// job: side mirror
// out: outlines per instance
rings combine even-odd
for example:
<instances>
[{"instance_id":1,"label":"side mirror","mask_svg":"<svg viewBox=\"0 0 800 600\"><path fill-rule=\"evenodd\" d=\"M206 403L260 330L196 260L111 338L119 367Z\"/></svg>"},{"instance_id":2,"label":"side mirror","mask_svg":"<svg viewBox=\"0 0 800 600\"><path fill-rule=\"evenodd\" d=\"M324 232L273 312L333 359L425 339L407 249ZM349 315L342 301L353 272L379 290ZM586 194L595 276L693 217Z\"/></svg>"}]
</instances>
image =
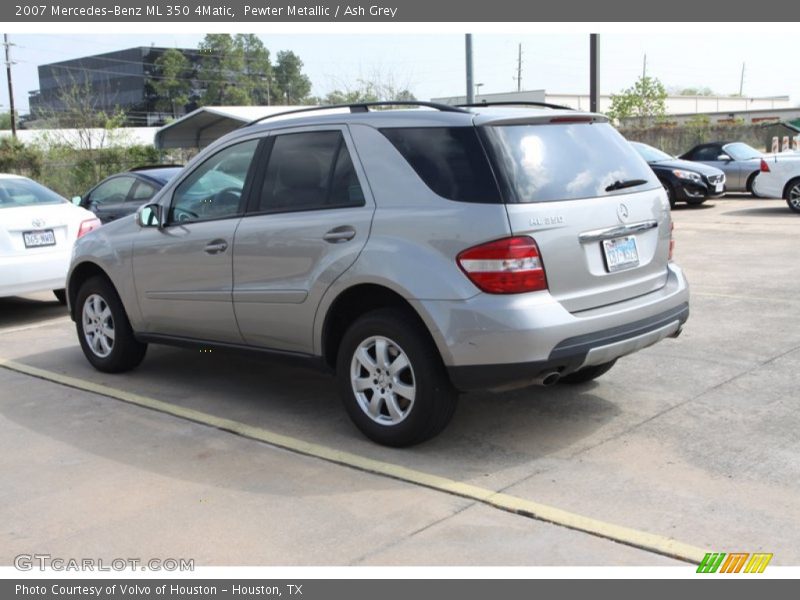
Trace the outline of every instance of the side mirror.
<instances>
[{"instance_id":1,"label":"side mirror","mask_svg":"<svg viewBox=\"0 0 800 600\"><path fill-rule=\"evenodd\" d=\"M140 227L155 227L162 228L162 207L158 204L154 203L143 206L137 213L136 220Z\"/></svg>"},{"instance_id":2,"label":"side mirror","mask_svg":"<svg viewBox=\"0 0 800 600\"><path fill-rule=\"evenodd\" d=\"M81 196L75 196L71 198L72 205L73 204L77 206L81 206L82 200L83 200Z\"/></svg>"},{"instance_id":3,"label":"side mirror","mask_svg":"<svg viewBox=\"0 0 800 600\"><path fill-rule=\"evenodd\" d=\"M732 158L727 154L724 153L717 156L717 160L720 161L724 161L728 162L732 161Z\"/></svg>"}]
</instances>

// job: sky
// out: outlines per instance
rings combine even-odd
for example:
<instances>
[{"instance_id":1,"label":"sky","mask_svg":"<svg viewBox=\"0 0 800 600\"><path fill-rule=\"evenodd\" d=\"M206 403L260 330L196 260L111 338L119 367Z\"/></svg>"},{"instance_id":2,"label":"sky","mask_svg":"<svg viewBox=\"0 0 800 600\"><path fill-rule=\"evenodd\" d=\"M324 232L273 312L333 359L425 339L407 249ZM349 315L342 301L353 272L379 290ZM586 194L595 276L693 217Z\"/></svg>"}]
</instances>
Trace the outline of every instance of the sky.
<instances>
[{"instance_id":1,"label":"sky","mask_svg":"<svg viewBox=\"0 0 800 600\"><path fill-rule=\"evenodd\" d=\"M642 72L645 54L648 74L659 78L668 88L707 87L720 94L738 93L743 62L745 63L744 92L746 96L790 95L794 105L800 104L800 81L796 64L797 42L791 35L731 35L722 31L698 33L601 33L601 93L616 93L633 84ZM355 88L359 79L379 80L410 89L418 99L465 94L465 56L463 34L352 34L268 33L259 35L273 56L280 50L291 50L298 54L313 85L312 94L321 96L334 89ZM544 89L550 93L589 93L588 34L502 34L485 33L473 35L474 79L483 94L516 90L518 45L522 45L522 90ZM196 47L203 34L172 35L160 33L98 35L75 33L69 35L49 34L10 34L15 102L20 115L28 111L28 91L38 89L37 65L137 46ZM0 86L0 111L8 111L8 90L4 81Z\"/></svg>"}]
</instances>

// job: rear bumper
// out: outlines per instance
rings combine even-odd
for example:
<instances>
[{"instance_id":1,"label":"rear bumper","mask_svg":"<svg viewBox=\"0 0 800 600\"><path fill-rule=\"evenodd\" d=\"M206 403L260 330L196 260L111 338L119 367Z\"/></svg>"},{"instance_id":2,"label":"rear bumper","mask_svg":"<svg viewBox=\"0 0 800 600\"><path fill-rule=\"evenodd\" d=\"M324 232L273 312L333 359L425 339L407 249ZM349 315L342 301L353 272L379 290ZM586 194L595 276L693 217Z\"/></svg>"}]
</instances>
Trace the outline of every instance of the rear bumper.
<instances>
[{"instance_id":1,"label":"rear bumper","mask_svg":"<svg viewBox=\"0 0 800 600\"><path fill-rule=\"evenodd\" d=\"M70 257L70 251L39 253L26 256L0 257L0 297L21 295L64 288L66 283L66 278Z\"/></svg>"},{"instance_id":2,"label":"rear bumper","mask_svg":"<svg viewBox=\"0 0 800 600\"><path fill-rule=\"evenodd\" d=\"M606 362L648 346L676 333L688 317L689 289L681 269L670 262L665 283L659 289L621 302L573 313L569 312L548 292L504 296L480 294L466 301L418 301L418 310L427 323L455 386L462 390L495 389L525 386L544 372L556 370L563 376L585 366Z\"/></svg>"},{"instance_id":3,"label":"rear bumper","mask_svg":"<svg viewBox=\"0 0 800 600\"><path fill-rule=\"evenodd\" d=\"M530 385L546 373L555 372L567 374L584 367L606 363L654 344L667 337L676 336L689 316L688 302L676 308L650 318L624 326L567 339L557 345L546 360L520 363L448 367L448 373L454 386L463 391L502 389L511 389Z\"/></svg>"}]
</instances>

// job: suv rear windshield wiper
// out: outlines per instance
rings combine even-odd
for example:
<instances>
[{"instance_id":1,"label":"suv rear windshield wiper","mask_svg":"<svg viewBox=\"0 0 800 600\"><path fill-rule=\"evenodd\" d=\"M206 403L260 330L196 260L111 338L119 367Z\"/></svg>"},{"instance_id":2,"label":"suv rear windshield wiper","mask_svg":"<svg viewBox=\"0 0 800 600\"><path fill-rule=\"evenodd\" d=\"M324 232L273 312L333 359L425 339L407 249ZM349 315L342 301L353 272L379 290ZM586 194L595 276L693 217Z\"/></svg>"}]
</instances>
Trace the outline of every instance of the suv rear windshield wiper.
<instances>
[{"instance_id":1,"label":"suv rear windshield wiper","mask_svg":"<svg viewBox=\"0 0 800 600\"><path fill-rule=\"evenodd\" d=\"M641 179L632 179L630 180L624 180L626 181L618 180L616 181L605 188L606 192L614 191L630 187L638 186L647 183L647 180Z\"/></svg>"}]
</instances>

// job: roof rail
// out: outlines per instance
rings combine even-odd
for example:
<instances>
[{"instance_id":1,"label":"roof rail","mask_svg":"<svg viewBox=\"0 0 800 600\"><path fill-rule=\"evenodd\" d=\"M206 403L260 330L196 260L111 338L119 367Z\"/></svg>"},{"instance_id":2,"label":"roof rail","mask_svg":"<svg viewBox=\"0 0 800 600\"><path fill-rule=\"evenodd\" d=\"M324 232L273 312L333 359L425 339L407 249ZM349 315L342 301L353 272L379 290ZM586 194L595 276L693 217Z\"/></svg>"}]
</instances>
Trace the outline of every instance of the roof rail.
<instances>
[{"instance_id":1,"label":"roof rail","mask_svg":"<svg viewBox=\"0 0 800 600\"><path fill-rule=\"evenodd\" d=\"M487 101L472 103L455 105L456 107L463 108L491 106L532 106L565 110L574 110L573 108L566 106L542 102L528 101L508 101L488 102Z\"/></svg>"},{"instance_id":2,"label":"roof rail","mask_svg":"<svg viewBox=\"0 0 800 600\"><path fill-rule=\"evenodd\" d=\"M153 169L168 168L181 168L184 166L180 164L153 164L151 165L142 165L134 167L129 169L128 172L134 172Z\"/></svg>"},{"instance_id":3,"label":"roof rail","mask_svg":"<svg viewBox=\"0 0 800 600\"><path fill-rule=\"evenodd\" d=\"M451 112L466 113L467 111L455 106L437 103L421 101L386 101L364 102L318 106L292 110L266 115L242 125L243 128L275 117L332 109L348 108L351 113L360 113L369 112L369 107L392 106L414 106L432 108L444 112Z\"/></svg>"}]
</instances>

